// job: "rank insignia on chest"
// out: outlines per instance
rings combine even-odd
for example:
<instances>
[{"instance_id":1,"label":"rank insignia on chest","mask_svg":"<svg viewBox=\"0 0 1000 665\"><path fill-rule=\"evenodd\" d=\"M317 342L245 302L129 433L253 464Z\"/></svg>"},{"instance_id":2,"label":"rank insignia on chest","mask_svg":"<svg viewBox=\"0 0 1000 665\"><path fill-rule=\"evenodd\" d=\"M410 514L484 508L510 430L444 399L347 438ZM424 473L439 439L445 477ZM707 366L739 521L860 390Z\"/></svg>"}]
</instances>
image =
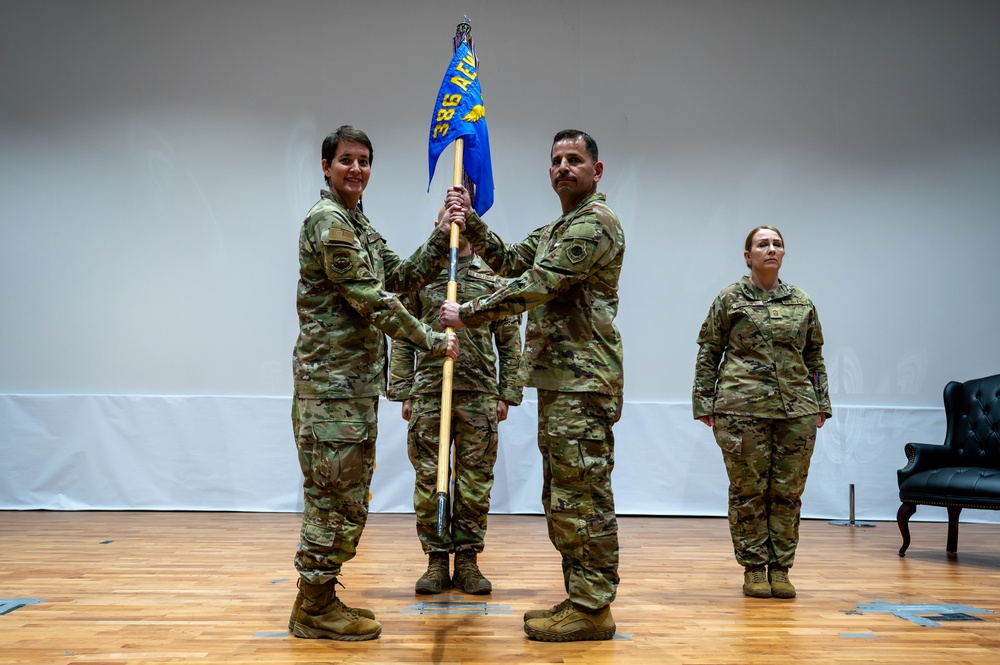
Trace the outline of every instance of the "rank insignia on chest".
<instances>
[{"instance_id":1,"label":"rank insignia on chest","mask_svg":"<svg viewBox=\"0 0 1000 665\"><path fill-rule=\"evenodd\" d=\"M779 308L771 308L770 313L771 318L781 318L781 313Z\"/></svg>"}]
</instances>

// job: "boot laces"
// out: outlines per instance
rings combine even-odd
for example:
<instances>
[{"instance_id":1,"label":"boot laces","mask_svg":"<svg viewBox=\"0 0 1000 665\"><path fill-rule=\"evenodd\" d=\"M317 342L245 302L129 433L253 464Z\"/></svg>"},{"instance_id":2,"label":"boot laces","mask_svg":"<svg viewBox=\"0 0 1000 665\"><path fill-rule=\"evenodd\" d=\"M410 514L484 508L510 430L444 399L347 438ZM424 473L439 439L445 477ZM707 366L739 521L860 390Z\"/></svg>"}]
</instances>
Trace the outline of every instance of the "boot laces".
<instances>
[{"instance_id":1,"label":"boot laces","mask_svg":"<svg viewBox=\"0 0 1000 665\"><path fill-rule=\"evenodd\" d=\"M339 586L342 588L346 589L346 586L337 578L333 578L333 582L331 586L331 591L333 595L333 601L332 605L334 609L348 616L353 620L357 620L359 615L356 609L346 605L336 593L336 587Z\"/></svg>"},{"instance_id":2,"label":"boot laces","mask_svg":"<svg viewBox=\"0 0 1000 665\"><path fill-rule=\"evenodd\" d=\"M553 609L557 610L553 614L553 620L560 620L576 611L571 599L568 598Z\"/></svg>"},{"instance_id":3,"label":"boot laces","mask_svg":"<svg viewBox=\"0 0 1000 665\"><path fill-rule=\"evenodd\" d=\"M462 571L464 577L482 577L482 573L475 562L467 561L457 567Z\"/></svg>"},{"instance_id":4,"label":"boot laces","mask_svg":"<svg viewBox=\"0 0 1000 665\"><path fill-rule=\"evenodd\" d=\"M752 583L766 584L768 582L765 570L762 568L756 568L749 571L751 576Z\"/></svg>"},{"instance_id":5,"label":"boot laces","mask_svg":"<svg viewBox=\"0 0 1000 665\"><path fill-rule=\"evenodd\" d=\"M484 577L479 569L475 556L462 556L456 560L456 569L460 571L464 577Z\"/></svg>"},{"instance_id":6,"label":"boot laces","mask_svg":"<svg viewBox=\"0 0 1000 665\"><path fill-rule=\"evenodd\" d=\"M346 605L339 597L334 597L334 606L336 610L342 614L349 616L353 620L357 620L359 617L357 610Z\"/></svg>"},{"instance_id":7,"label":"boot laces","mask_svg":"<svg viewBox=\"0 0 1000 665\"><path fill-rule=\"evenodd\" d=\"M572 609L573 605L571 599L567 598L553 608L553 614L557 614L562 612L568 609Z\"/></svg>"},{"instance_id":8,"label":"boot laces","mask_svg":"<svg viewBox=\"0 0 1000 665\"><path fill-rule=\"evenodd\" d=\"M442 560L437 558L429 558L427 569L424 574L423 577L429 580L441 581L449 577L448 564L447 559Z\"/></svg>"}]
</instances>

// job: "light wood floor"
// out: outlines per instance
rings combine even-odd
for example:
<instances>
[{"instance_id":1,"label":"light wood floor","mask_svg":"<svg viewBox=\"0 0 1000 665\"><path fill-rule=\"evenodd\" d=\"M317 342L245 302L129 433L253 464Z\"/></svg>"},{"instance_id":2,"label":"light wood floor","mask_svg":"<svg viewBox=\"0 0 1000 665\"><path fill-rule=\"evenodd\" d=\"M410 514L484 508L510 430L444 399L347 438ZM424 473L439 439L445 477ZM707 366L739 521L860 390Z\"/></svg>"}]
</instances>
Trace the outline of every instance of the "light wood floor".
<instances>
[{"instance_id":1,"label":"light wood floor","mask_svg":"<svg viewBox=\"0 0 1000 665\"><path fill-rule=\"evenodd\" d=\"M409 515L371 515L357 558L346 566L341 594L347 603L372 608L384 626L381 638L370 642L348 643L293 638L287 635L287 620L295 589L291 561L298 537L298 514L176 513L0 512L0 599L45 599L0 615L0 663L136 664L163 663L548 663L834 664L846 663L981 664L1000 662L1000 614L979 614L979 621L949 621L930 628L890 613L858 613L858 606L879 601L896 605L957 604L1000 612L1000 526L962 524L957 557L945 555L945 524L913 523L913 542L905 560L896 555L901 540L894 522L872 528L839 527L823 521L805 521L793 579L800 593L796 600L750 599L741 595L741 570L734 562L724 519L621 517L621 586L613 610L619 633L607 642L544 644L525 639L521 616L525 609L550 606L564 598L558 556L548 541L542 516L491 516L487 547L479 563L496 588L492 596L474 597L452 591L439 598L413 595L413 584L425 565ZM446 613L419 612L431 609L440 600Z\"/></svg>"}]
</instances>

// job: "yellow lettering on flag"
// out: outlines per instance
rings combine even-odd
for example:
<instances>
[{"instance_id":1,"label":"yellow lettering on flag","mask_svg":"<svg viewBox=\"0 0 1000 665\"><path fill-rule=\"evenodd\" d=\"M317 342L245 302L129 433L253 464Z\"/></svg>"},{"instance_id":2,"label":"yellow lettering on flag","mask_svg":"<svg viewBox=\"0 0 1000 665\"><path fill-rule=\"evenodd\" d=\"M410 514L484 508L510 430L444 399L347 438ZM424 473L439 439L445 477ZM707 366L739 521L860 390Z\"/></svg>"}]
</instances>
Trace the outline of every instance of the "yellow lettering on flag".
<instances>
[{"instance_id":1,"label":"yellow lettering on flag","mask_svg":"<svg viewBox=\"0 0 1000 665\"><path fill-rule=\"evenodd\" d=\"M465 67L465 61L458 63L455 68L455 70L465 75L471 80L475 80L477 77L477 73L474 67L470 64L470 68Z\"/></svg>"},{"instance_id":2,"label":"yellow lettering on flag","mask_svg":"<svg viewBox=\"0 0 1000 665\"><path fill-rule=\"evenodd\" d=\"M444 107L451 107L458 106L461 102L462 96L458 94L453 94L447 95L447 94L443 96L441 105Z\"/></svg>"},{"instance_id":3,"label":"yellow lettering on flag","mask_svg":"<svg viewBox=\"0 0 1000 665\"><path fill-rule=\"evenodd\" d=\"M431 138L437 138L445 136L448 133L450 126L448 123L439 123L435 125L433 133Z\"/></svg>"},{"instance_id":4,"label":"yellow lettering on flag","mask_svg":"<svg viewBox=\"0 0 1000 665\"><path fill-rule=\"evenodd\" d=\"M464 91L468 92L468 87L473 82L458 76L455 76L450 79L450 82L461 88Z\"/></svg>"}]
</instances>

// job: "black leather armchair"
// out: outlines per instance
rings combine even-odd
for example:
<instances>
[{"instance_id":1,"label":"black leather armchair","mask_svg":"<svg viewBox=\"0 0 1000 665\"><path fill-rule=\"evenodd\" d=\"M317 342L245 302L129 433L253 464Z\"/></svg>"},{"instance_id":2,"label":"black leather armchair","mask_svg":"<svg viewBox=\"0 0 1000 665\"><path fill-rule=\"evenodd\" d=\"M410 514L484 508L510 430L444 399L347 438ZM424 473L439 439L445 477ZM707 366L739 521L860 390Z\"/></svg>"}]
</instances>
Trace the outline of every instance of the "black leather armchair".
<instances>
[{"instance_id":1,"label":"black leather armchair","mask_svg":"<svg viewBox=\"0 0 1000 665\"><path fill-rule=\"evenodd\" d=\"M896 516L903 541L899 556L904 556L910 542L908 521L916 511L919 504L947 507L949 521L946 552L957 553L959 514L963 508L1000 510L1000 374L961 383L952 381L944 387L944 401L947 425L944 444L907 443L904 449L909 463L897 472L901 505Z\"/></svg>"}]
</instances>

